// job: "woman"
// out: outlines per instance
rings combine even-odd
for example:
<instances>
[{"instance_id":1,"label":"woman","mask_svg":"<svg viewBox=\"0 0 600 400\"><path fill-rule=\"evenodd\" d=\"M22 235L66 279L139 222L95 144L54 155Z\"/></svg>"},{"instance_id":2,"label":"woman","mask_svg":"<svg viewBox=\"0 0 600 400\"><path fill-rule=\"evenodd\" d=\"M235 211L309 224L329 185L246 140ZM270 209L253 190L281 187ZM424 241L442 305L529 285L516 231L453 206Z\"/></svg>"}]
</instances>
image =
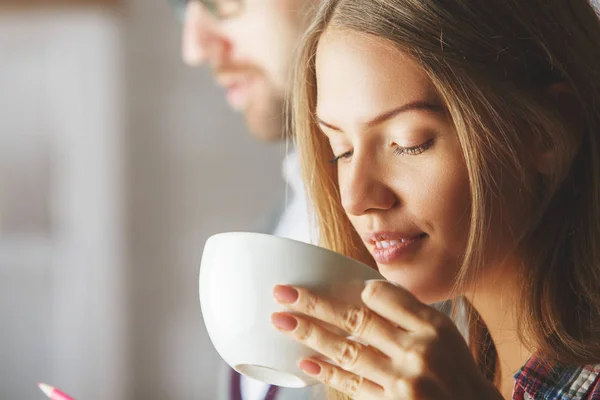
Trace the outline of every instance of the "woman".
<instances>
[{"instance_id":1,"label":"woman","mask_svg":"<svg viewBox=\"0 0 600 400\"><path fill-rule=\"evenodd\" d=\"M370 282L363 291L364 308L353 308L295 287L276 286L274 296L296 313L274 313L273 322L277 328L334 361L328 363L318 358L300 361L301 368L329 386L355 399L456 399L600 399L600 107L600 23L588 0L326 0L307 35L299 60L293 104L294 128L308 186L316 211L323 245L377 267L389 282ZM425 304L451 299L469 314L467 345L451 320ZM332 333L314 320L335 324L360 340L353 341Z\"/></svg>"}]
</instances>

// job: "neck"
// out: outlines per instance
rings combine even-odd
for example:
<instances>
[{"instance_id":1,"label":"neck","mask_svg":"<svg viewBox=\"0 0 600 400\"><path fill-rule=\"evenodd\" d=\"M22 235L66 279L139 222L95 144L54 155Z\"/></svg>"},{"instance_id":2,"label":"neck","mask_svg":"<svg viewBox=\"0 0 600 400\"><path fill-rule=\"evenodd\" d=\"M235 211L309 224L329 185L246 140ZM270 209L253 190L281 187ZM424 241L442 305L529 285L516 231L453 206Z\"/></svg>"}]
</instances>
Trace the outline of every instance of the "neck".
<instances>
[{"instance_id":1,"label":"neck","mask_svg":"<svg viewBox=\"0 0 600 400\"><path fill-rule=\"evenodd\" d=\"M527 361L531 354L525 347L519 338L517 332L517 320L518 296L520 287L517 269L510 267L504 266L495 270L503 272L488 278L477 286L476 292L467 294L466 296L480 315L488 329L496 347L498 356L497 371L499 371L500 383L499 389L505 399L511 399L514 382L513 376Z\"/></svg>"}]
</instances>

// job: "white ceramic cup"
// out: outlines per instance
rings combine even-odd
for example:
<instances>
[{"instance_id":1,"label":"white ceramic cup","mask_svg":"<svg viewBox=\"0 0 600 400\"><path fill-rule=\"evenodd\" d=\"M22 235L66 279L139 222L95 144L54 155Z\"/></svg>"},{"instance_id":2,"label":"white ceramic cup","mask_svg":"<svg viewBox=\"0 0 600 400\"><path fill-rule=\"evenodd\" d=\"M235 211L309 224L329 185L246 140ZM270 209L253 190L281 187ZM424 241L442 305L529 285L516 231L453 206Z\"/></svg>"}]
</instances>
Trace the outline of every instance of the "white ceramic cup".
<instances>
[{"instance_id":1,"label":"white ceramic cup","mask_svg":"<svg viewBox=\"0 0 600 400\"><path fill-rule=\"evenodd\" d=\"M298 388L318 383L296 366L301 359L317 354L311 349L287 337L272 326L270 319L272 313L286 310L273 299L273 288L279 284L289 284L304 287L317 293L337 298L354 305L362 304L360 297L366 281L376 279L384 279L377 271L357 261L326 249L296 241L259 233L232 232L213 236L206 241L200 269L199 290L202 313L209 336L214 346L224 361L237 371L252 378L274 385Z\"/></svg>"}]
</instances>

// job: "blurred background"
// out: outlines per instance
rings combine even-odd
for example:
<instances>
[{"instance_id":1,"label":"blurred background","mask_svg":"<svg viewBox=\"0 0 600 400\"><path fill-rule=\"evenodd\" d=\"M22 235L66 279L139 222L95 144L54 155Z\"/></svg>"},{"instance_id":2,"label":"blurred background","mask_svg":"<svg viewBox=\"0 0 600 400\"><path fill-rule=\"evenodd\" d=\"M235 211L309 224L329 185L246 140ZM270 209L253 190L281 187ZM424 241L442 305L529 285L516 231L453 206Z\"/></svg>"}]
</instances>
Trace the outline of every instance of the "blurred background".
<instances>
[{"instance_id":1,"label":"blurred background","mask_svg":"<svg viewBox=\"0 0 600 400\"><path fill-rule=\"evenodd\" d=\"M180 28L165 0L0 0L0 399L43 399L35 383L48 382L83 400L213 399L217 357L202 324L197 289L198 267L204 242L211 234L232 230L255 230L261 226L283 184L280 174L281 145L266 146L251 139L244 129L242 118L228 110L222 91L214 86L207 70L188 70L179 59Z\"/></svg>"}]
</instances>

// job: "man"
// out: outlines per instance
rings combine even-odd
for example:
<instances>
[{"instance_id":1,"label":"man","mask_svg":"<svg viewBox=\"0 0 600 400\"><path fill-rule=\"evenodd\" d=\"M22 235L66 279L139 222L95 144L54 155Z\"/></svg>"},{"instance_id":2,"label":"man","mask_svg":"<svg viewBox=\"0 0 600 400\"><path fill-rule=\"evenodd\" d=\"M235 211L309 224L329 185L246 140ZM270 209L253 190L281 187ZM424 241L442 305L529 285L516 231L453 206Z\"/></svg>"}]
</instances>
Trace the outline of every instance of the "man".
<instances>
[{"instance_id":1,"label":"man","mask_svg":"<svg viewBox=\"0 0 600 400\"><path fill-rule=\"evenodd\" d=\"M319 0L171 0L183 22L182 57L188 65L197 67L209 64L216 80L226 91L227 100L232 108L244 114L249 131L257 140L270 141L284 140L284 95L290 84L291 66L301 36L309 21L310 12ZM307 207L296 154L291 152L284 161L283 175L292 191L290 201L272 232L276 235L310 242ZM307 389L288 389L271 387L228 370L219 390L219 397L224 400L270 400L316 399L314 390Z\"/></svg>"}]
</instances>

